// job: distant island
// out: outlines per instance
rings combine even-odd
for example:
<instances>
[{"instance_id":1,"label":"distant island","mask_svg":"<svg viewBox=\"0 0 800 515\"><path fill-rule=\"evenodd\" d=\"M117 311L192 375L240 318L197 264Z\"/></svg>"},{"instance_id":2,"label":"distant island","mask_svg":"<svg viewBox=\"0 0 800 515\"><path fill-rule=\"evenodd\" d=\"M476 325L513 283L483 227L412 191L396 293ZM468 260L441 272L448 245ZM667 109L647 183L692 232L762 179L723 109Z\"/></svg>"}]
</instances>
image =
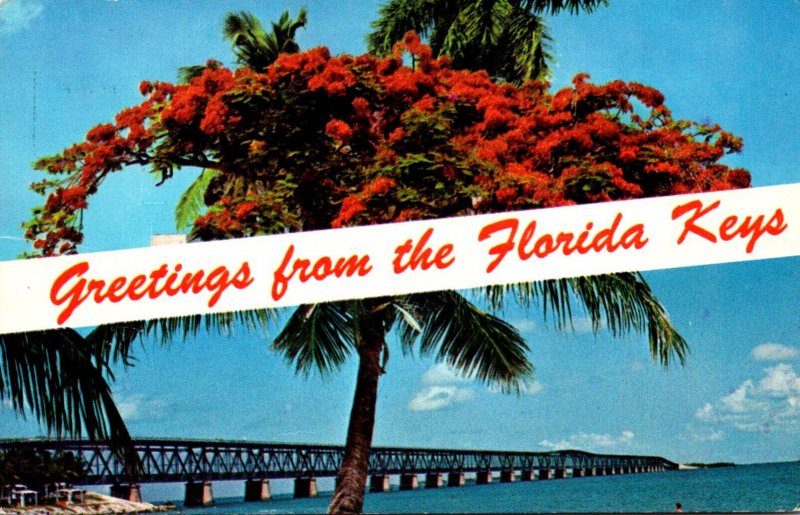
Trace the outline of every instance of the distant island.
<instances>
[{"instance_id":1,"label":"distant island","mask_svg":"<svg viewBox=\"0 0 800 515\"><path fill-rule=\"evenodd\" d=\"M701 468L712 468L733 467L737 465L732 462L715 462L713 463L691 463L685 464L692 467Z\"/></svg>"}]
</instances>

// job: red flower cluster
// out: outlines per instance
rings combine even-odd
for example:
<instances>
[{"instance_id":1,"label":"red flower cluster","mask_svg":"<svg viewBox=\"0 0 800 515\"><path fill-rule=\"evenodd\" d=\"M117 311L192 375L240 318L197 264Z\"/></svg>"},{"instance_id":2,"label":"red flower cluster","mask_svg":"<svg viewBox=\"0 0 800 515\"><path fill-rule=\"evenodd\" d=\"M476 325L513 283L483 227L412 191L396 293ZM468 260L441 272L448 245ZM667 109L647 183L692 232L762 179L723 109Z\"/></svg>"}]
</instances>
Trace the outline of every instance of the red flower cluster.
<instances>
[{"instance_id":1,"label":"red flower cluster","mask_svg":"<svg viewBox=\"0 0 800 515\"><path fill-rule=\"evenodd\" d=\"M204 195L209 210L195 221L194 234L205 239L388 222L506 210L746 187L751 183L749 173L719 163L725 154L741 150L741 140L716 126L673 119L660 91L640 84L618 81L594 85L584 73L574 78L573 86L551 93L546 84L532 82L519 87L493 82L485 72L451 70L447 59L435 59L415 34L409 34L386 59L369 55L332 57L325 47L280 57L264 74L243 68L233 72L212 61L188 84L141 82L142 103L119 112L113 124L100 125L88 132L85 141L37 162L36 167L67 179L38 183L33 187L49 197L28 225L26 235L44 255L73 252L80 239L77 213L108 175L132 164L148 165L165 180L178 168L190 165L219 171ZM413 67L403 66L405 52L413 55Z\"/></svg>"}]
</instances>

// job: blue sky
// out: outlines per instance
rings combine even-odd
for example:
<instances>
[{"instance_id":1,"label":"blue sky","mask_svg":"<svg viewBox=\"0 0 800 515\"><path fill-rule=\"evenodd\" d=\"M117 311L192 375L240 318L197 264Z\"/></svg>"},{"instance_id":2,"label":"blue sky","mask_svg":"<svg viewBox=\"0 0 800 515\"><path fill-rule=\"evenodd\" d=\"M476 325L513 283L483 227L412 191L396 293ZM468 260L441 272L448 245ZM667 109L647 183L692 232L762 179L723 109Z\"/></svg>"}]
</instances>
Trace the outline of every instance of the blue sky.
<instances>
[{"instance_id":1,"label":"blue sky","mask_svg":"<svg viewBox=\"0 0 800 515\"><path fill-rule=\"evenodd\" d=\"M572 446L598 452L658 454L677 461L715 461L758 462L800 459L800 279L798 258L654 272L645 275L692 348L686 366L663 368L650 359L643 336L614 339L604 332L592 335L582 314L576 316L574 334L550 329L539 313L510 307L504 314L529 339L537 380L528 393L506 397L475 382L462 380L430 360L394 352L380 387L374 444L534 450ZM378 7L379 1L198 1L86 0L70 2L39 0L0 0L0 233L0 260L14 259L26 248L19 225L40 199L25 188L37 177L29 165L39 156L53 153L82 138L88 129L141 99L137 88L141 79L175 81L177 67L214 58L231 64L231 52L219 32L226 11L250 10L265 21L277 18L284 9L309 8L309 26L298 38L303 48L326 44L335 53L363 53L365 35ZM578 71L588 71L596 82L622 78L660 88L676 117L715 122L744 138L744 151L726 162L750 169L756 186L800 182L800 131L795 130L799 117L800 2L689 1L652 2L615 0L591 15L550 18L556 59L553 86L564 86ZM328 378L295 376L281 358L267 349L270 338L239 330L230 335L204 335L163 348L148 342L133 369L119 371L113 392L135 436L194 437L342 444L356 375L354 362ZM161 188L144 172L132 169L112 179L87 212L84 252L147 246L152 234L175 232L171 206L193 177L190 172ZM37 424L0 407L0 438L40 434Z\"/></svg>"}]
</instances>

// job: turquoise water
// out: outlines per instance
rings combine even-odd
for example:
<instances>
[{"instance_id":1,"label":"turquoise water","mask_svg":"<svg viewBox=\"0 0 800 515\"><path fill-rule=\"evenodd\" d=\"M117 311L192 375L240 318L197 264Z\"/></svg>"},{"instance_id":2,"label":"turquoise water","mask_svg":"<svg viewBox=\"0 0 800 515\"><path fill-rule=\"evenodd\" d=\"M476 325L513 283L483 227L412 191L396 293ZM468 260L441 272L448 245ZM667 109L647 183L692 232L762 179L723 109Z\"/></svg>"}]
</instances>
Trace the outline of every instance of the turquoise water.
<instances>
[{"instance_id":1,"label":"turquoise water","mask_svg":"<svg viewBox=\"0 0 800 515\"><path fill-rule=\"evenodd\" d=\"M673 512L675 502L681 502L685 511L726 512L744 511L759 512L790 511L800 504L800 462L694 470L499 484L479 485L469 484L460 488L421 489L414 491L366 494L364 508L366 512L388 513L541 512ZM210 515L215 514L324 513L330 498L330 492L322 492L318 497L310 499L294 499L278 496L269 502L245 503L239 498L218 499L214 507L186 510L182 513Z\"/></svg>"}]
</instances>

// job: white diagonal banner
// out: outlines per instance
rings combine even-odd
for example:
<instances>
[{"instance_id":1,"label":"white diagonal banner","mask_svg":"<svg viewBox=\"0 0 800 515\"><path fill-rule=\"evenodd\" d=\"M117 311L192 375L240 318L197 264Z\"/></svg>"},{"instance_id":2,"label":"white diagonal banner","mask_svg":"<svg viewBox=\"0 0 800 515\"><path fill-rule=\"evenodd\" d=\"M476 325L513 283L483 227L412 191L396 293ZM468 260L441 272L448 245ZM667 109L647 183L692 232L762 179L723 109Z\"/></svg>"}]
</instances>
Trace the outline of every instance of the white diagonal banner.
<instances>
[{"instance_id":1,"label":"white diagonal banner","mask_svg":"<svg viewBox=\"0 0 800 515\"><path fill-rule=\"evenodd\" d=\"M423 221L95 253L53 258L0 262L0 334L66 326L78 327L125 321L295 305L305 303L473 287L623 271L640 271L800 255L800 184L769 187Z\"/></svg>"}]
</instances>

